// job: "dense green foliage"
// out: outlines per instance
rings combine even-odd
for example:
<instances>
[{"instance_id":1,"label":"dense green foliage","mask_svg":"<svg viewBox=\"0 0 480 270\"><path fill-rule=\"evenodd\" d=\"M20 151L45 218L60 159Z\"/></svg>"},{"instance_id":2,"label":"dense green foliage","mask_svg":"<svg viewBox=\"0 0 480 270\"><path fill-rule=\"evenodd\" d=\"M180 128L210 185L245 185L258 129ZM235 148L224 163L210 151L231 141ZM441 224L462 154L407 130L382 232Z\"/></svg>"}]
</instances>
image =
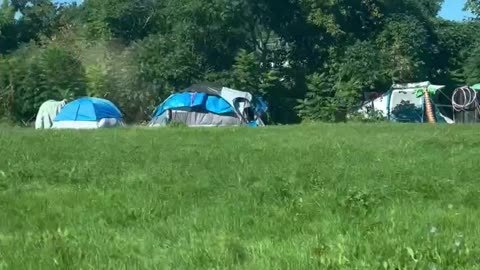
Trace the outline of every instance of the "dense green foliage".
<instances>
[{"instance_id":1,"label":"dense green foliage","mask_svg":"<svg viewBox=\"0 0 480 270\"><path fill-rule=\"evenodd\" d=\"M364 92L385 91L394 82L407 82L428 80L451 87L480 81L478 34L480 24L475 20L468 22L450 22L436 17L443 0L361 0L355 1L279 0L85 0L82 4L57 5L48 0L3 0L0 10L0 117L27 122L35 116L35 112L41 102L51 98L74 97L85 94L109 98L120 106L130 121L147 120L154 106L172 92L196 82L210 81L263 95L270 105L269 119L271 123L291 123L306 119L331 121L342 119L342 114L362 100ZM469 0L466 7L476 14L480 13L479 1Z\"/></svg>"},{"instance_id":2,"label":"dense green foliage","mask_svg":"<svg viewBox=\"0 0 480 270\"><path fill-rule=\"evenodd\" d=\"M158 130L133 129L82 131L55 131L35 132L25 129L0 130L0 269L297 269L357 269L361 270L436 269L468 270L480 268L480 207L477 171L473 169L479 161L480 144L471 138L477 136L478 129L465 126L315 125L258 129L227 128L217 129L170 128Z\"/></svg>"}]
</instances>

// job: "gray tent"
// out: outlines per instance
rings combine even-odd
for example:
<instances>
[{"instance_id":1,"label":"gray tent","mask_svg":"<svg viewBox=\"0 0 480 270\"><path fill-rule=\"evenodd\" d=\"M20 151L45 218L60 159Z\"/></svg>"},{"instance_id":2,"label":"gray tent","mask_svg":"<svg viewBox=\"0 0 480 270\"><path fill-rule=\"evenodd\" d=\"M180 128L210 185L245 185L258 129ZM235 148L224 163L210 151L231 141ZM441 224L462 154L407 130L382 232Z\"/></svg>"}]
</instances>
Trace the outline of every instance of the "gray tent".
<instances>
[{"instance_id":1,"label":"gray tent","mask_svg":"<svg viewBox=\"0 0 480 270\"><path fill-rule=\"evenodd\" d=\"M266 105L261 99L250 94L250 93L210 84L196 84L171 95L155 110L152 120L149 125L150 127L165 126L173 122L181 123L193 127L224 126L238 126L242 125L257 126L264 126L261 116L265 113L267 109Z\"/></svg>"}]
</instances>

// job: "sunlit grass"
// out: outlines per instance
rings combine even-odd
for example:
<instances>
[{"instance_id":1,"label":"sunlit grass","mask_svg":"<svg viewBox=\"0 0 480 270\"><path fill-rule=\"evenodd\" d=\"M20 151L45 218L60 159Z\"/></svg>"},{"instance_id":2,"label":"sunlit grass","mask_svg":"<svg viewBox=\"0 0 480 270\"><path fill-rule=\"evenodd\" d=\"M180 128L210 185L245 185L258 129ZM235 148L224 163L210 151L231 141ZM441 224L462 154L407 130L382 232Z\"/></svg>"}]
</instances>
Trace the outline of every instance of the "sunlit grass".
<instances>
[{"instance_id":1,"label":"sunlit grass","mask_svg":"<svg viewBox=\"0 0 480 270\"><path fill-rule=\"evenodd\" d=\"M79 131L36 131L24 129L0 129L0 269L393 269L480 269L480 195L478 171L480 145L477 126L377 125L313 125L292 127L195 129L182 128Z\"/></svg>"}]
</instances>

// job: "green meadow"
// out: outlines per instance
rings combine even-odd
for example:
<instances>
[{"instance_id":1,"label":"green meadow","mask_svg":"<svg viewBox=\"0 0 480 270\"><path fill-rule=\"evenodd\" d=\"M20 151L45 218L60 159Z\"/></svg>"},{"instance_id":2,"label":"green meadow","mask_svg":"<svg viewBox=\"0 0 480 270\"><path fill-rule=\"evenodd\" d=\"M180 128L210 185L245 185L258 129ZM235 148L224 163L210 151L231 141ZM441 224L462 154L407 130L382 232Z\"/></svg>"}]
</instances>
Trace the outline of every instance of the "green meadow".
<instances>
[{"instance_id":1,"label":"green meadow","mask_svg":"<svg viewBox=\"0 0 480 270\"><path fill-rule=\"evenodd\" d=\"M138 128L85 131L35 131L27 129L0 129L0 269L228 269L386 269L468 270L480 269L480 162L480 131L477 126L357 124L333 125L315 125L255 128L181 128L148 129Z\"/></svg>"}]
</instances>

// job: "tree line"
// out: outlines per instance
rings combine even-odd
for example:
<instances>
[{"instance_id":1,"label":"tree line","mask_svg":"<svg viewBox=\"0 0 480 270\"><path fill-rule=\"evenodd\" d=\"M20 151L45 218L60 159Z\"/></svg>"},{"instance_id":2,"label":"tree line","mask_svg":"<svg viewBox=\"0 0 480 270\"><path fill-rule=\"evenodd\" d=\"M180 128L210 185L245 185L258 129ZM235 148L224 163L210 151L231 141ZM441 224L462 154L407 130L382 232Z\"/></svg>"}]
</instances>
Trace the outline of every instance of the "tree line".
<instances>
[{"instance_id":1,"label":"tree line","mask_svg":"<svg viewBox=\"0 0 480 270\"><path fill-rule=\"evenodd\" d=\"M452 87L480 82L480 24L476 19L460 22L447 21L437 16L444 0L167 0L85 0L80 4L56 4L48 0L3 0L0 9L0 118L27 123L33 119L41 103L49 99L70 99L86 95L107 98L117 104L125 114L128 121L147 121L155 106L173 92L197 82L212 82L261 95L269 104L268 123L295 123L303 120L336 121L343 112L357 105L367 92L387 90L392 83L427 81ZM480 0L469 0L465 8L480 15Z\"/></svg>"}]
</instances>

